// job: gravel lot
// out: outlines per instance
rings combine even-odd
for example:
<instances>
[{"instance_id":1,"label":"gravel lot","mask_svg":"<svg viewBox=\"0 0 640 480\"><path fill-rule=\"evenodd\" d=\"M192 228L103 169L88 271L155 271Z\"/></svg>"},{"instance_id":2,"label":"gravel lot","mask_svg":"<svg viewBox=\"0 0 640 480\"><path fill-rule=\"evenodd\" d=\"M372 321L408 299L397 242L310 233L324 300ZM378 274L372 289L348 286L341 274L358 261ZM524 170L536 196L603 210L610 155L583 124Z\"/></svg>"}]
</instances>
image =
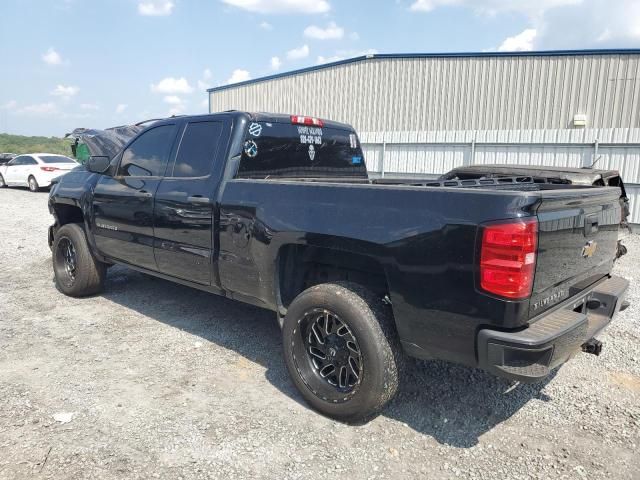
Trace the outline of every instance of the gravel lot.
<instances>
[{"instance_id":1,"label":"gravel lot","mask_svg":"<svg viewBox=\"0 0 640 480\"><path fill-rule=\"evenodd\" d=\"M46 206L47 194L4 188L0 193L0 479L57 478L268 478L317 479L338 476L353 479L388 478L640 478L640 310L639 293L640 237L632 236L625 241L631 252L616 265L616 272L631 280L630 306L600 338L606 343L601 357L579 354L545 384L515 386L478 371L437 362L417 362L396 401L380 416L364 426L349 426L329 420L307 408L289 380L281 355L281 340L274 314L117 267L110 269L104 295L78 300L64 296L55 289L45 231L51 222Z\"/></svg>"}]
</instances>

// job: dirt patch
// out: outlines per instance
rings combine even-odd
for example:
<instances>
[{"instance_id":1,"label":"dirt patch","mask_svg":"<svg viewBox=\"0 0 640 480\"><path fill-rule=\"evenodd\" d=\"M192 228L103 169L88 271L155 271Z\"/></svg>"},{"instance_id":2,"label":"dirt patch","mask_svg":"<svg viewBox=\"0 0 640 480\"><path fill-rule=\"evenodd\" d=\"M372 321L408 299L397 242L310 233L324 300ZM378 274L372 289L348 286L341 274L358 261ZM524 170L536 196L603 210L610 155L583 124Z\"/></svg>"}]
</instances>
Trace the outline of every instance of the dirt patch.
<instances>
[{"instance_id":1,"label":"dirt patch","mask_svg":"<svg viewBox=\"0 0 640 480\"><path fill-rule=\"evenodd\" d=\"M627 241L630 253L616 265L616 271L633 282L628 298L632 304L603 334L604 349L601 357L579 354L546 381L536 385L511 385L482 372L441 362L421 362L413 366L395 401L380 416L363 426L348 426L320 416L305 405L291 383L283 363L280 331L274 314L118 267L110 268L103 294L78 300L63 296L53 285L47 228L51 221L46 205L47 194L2 188L0 198L0 479L148 479L152 478L311 479L340 477L349 479L470 478L597 478L637 479L640 468L640 406L638 400L640 317L637 270L640 259L640 240L634 236Z\"/></svg>"}]
</instances>

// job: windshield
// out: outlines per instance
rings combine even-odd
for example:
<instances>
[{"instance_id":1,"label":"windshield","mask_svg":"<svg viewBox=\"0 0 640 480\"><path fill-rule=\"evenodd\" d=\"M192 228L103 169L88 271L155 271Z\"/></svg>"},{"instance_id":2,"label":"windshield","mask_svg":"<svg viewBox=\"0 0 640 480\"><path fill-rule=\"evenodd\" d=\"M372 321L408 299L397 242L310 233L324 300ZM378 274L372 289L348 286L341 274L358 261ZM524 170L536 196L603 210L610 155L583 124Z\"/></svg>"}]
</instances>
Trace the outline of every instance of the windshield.
<instances>
[{"instance_id":1,"label":"windshield","mask_svg":"<svg viewBox=\"0 0 640 480\"><path fill-rule=\"evenodd\" d=\"M358 138L353 130L330 127L321 127L272 122L254 122L249 124L244 141L242 155L237 178L300 177L310 178L344 176L366 178L367 173L363 155Z\"/></svg>"},{"instance_id":2,"label":"windshield","mask_svg":"<svg viewBox=\"0 0 640 480\"><path fill-rule=\"evenodd\" d=\"M72 159L68 157L60 155L51 155L47 156L39 156L38 158L44 163L50 164L53 163L78 163Z\"/></svg>"}]
</instances>

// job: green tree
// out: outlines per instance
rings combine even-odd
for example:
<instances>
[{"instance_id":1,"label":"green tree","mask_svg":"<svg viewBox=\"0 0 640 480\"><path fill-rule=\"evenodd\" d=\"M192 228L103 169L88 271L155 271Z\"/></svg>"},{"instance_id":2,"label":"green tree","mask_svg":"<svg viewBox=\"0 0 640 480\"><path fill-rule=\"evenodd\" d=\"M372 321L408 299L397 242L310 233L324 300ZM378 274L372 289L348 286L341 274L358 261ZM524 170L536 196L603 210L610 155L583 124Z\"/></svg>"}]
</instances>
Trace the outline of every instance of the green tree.
<instances>
[{"instance_id":1,"label":"green tree","mask_svg":"<svg viewBox=\"0 0 640 480\"><path fill-rule=\"evenodd\" d=\"M14 153L18 154L39 153L52 153L72 156L71 147L71 140L55 137L27 136L4 134L0 134L0 153Z\"/></svg>"}]
</instances>

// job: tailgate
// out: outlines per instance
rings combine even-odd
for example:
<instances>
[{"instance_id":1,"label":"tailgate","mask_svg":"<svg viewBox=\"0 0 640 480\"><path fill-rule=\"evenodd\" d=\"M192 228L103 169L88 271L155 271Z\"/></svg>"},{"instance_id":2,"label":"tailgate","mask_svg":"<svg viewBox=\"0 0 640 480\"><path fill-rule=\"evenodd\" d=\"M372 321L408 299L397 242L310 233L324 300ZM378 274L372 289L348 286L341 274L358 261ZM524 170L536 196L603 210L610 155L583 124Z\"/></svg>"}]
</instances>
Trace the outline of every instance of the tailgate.
<instances>
[{"instance_id":1,"label":"tailgate","mask_svg":"<svg viewBox=\"0 0 640 480\"><path fill-rule=\"evenodd\" d=\"M606 275L610 273L616 252L620 219L620 188L603 187L572 190L543 191L541 203L537 211L539 226L538 251L534 283L530 306L530 317L536 316L553 306L579 293Z\"/></svg>"}]
</instances>

